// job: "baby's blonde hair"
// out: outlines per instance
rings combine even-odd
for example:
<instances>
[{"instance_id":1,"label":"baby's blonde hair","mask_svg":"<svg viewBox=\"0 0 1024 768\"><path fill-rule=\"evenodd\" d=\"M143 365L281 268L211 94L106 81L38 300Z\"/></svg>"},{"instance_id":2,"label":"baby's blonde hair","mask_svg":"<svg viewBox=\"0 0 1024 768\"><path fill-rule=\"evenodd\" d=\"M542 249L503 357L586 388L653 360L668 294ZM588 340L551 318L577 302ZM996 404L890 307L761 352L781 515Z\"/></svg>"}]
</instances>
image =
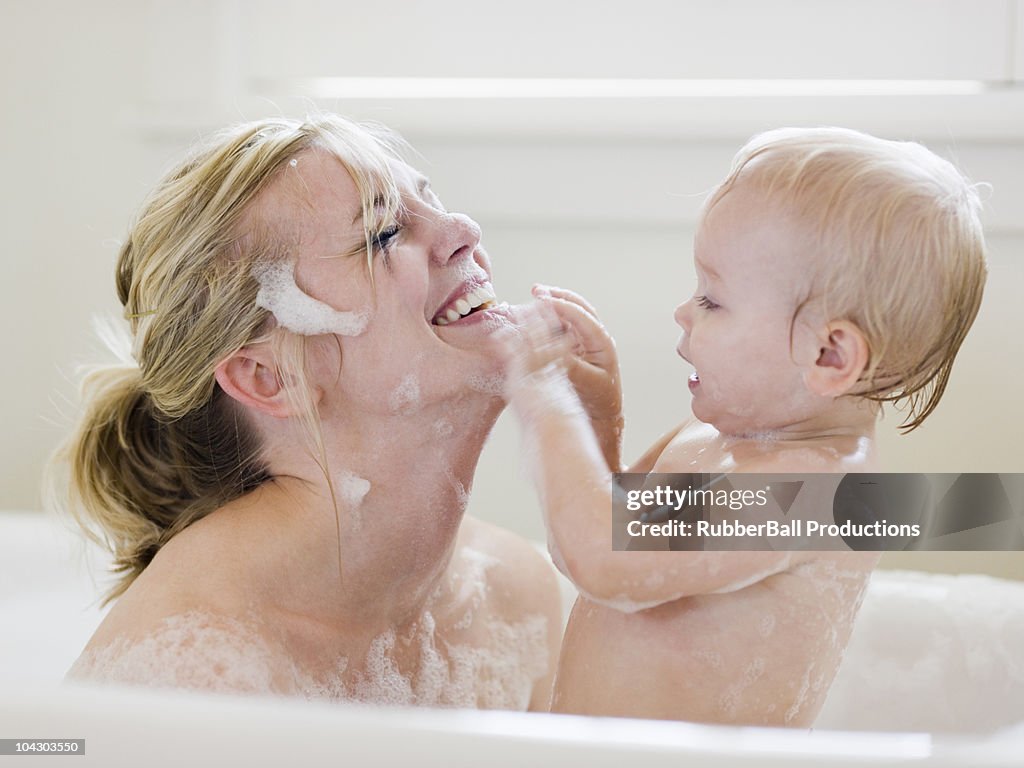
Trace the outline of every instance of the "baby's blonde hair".
<instances>
[{"instance_id":1,"label":"baby's blonde hair","mask_svg":"<svg viewBox=\"0 0 1024 768\"><path fill-rule=\"evenodd\" d=\"M979 192L953 165L917 143L884 140L852 130L836 128L782 128L757 135L737 152L729 176L713 190L704 207L707 212L737 184L750 185L809 233L818 250L811 292L795 313L816 302L829 320L848 319L864 333L869 349L869 361L855 394L879 402L905 402L910 407L900 429L908 432L918 427L937 405L947 385L953 361L978 312L987 274Z\"/></svg>"},{"instance_id":2,"label":"baby's blonde hair","mask_svg":"<svg viewBox=\"0 0 1024 768\"><path fill-rule=\"evenodd\" d=\"M305 120L269 119L237 126L214 136L165 177L149 197L121 249L116 270L117 291L132 333L132 359L92 369L83 380L84 411L73 434L51 459L47 493L50 504L69 509L90 536L111 550L119 580L106 599L121 595L167 541L190 524L269 478L260 440L239 406L215 384L214 371L224 359L248 344L270 340L276 356L279 376L296 408L326 471L322 436L305 377L305 339L275 326L272 315L255 303L259 287L253 268L266 260L294 257L290 246L249 216L253 203L291 160L304 151L316 150L336 157L350 173L360 193L369 264L375 227L397 210L401 200L389 165L398 142L385 133L328 114Z\"/></svg>"}]
</instances>

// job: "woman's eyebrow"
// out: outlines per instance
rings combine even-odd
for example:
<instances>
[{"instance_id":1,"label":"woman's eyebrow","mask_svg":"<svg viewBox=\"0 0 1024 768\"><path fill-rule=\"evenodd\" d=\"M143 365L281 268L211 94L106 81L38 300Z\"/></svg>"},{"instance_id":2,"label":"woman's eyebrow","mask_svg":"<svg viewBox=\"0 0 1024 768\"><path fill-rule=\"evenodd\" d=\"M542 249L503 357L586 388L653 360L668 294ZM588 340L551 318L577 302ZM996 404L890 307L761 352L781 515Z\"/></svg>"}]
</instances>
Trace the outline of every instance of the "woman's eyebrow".
<instances>
[{"instance_id":1,"label":"woman's eyebrow","mask_svg":"<svg viewBox=\"0 0 1024 768\"><path fill-rule=\"evenodd\" d=\"M384 208L385 202L383 195L378 195L373 202L373 209ZM363 217L363 211L361 207L351 222L356 225Z\"/></svg>"},{"instance_id":2,"label":"woman's eyebrow","mask_svg":"<svg viewBox=\"0 0 1024 768\"><path fill-rule=\"evenodd\" d=\"M416 188L418 196L423 200L425 191L430 187L430 182L428 178L424 176L416 176ZM374 199L373 206L375 209L384 207L385 201L383 196L379 195ZM358 223L363 217L363 212L361 208L351 222L354 224Z\"/></svg>"}]
</instances>

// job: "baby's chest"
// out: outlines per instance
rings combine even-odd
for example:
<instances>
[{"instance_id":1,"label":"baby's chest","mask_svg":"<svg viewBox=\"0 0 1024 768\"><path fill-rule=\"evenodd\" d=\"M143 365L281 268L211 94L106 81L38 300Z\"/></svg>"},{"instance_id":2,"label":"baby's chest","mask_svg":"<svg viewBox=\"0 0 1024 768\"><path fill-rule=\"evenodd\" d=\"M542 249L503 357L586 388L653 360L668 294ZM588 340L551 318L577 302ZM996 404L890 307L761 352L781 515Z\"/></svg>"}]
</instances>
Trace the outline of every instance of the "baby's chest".
<instances>
[{"instance_id":1,"label":"baby's chest","mask_svg":"<svg viewBox=\"0 0 1024 768\"><path fill-rule=\"evenodd\" d=\"M723 675L769 659L780 663L791 656L794 648L813 646L828 628L832 606L824 605L803 587L787 579L770 578L736 592L687 597L647 610L629 614L586 602L573 611L571 631L567 635L592 665L634 664L642 670L653 670L680 679ZM631 666L629 674L638 674Z\"/></svg>"}]
</instances>

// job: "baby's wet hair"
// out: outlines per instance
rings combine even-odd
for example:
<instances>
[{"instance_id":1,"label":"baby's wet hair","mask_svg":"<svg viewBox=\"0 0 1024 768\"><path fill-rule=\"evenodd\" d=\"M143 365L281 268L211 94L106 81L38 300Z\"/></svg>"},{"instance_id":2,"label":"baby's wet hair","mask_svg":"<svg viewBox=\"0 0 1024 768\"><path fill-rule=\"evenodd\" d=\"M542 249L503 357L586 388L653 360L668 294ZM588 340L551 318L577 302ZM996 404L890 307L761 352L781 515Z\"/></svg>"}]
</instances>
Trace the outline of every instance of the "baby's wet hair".
<instances>
[{"instance_id":1,"label":"baby's wet hair","mask_svg":"<svg viewBox=\"0 0 1024 768\"><path fill-rule=\"evenodd\" d=\"M987 272L979 190L954 165L916 142L884 140L846 128L781 128L756 135L735 155L729 176L711 192L704 209L706 213L737 185L754 189L806 234L814 245L811 292L796 313L815 305L828 321L847 320L861 329L869 348L869 361L853 394L881 403L890 401L907 410L900 428L907 433L921 425L936 407L948 383L953 362L977 314L981 301Z\"/></svg>"}]
</instances>

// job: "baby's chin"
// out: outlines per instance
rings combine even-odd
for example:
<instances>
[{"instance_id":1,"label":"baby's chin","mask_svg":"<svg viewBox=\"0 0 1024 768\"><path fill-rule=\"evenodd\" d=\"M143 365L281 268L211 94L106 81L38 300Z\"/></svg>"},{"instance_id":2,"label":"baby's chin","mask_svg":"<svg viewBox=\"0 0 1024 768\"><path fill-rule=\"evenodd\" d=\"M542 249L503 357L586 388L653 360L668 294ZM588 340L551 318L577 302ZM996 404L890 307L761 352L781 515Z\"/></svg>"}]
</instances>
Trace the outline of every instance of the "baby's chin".
<instances>
[{"instance_id":1,"label":"baby's chin","mask_svg":"<svg viewBox=\"0 0 1024 768\"><path fill-rule=\"evenodd\" d=\"M722 436L739 439L755 439L761 441L772 440L778 431L778 427L753 418L750 413L709 412L695 402L690 409L697 420L712 427Z\"/></svg>"}]
</instances>

